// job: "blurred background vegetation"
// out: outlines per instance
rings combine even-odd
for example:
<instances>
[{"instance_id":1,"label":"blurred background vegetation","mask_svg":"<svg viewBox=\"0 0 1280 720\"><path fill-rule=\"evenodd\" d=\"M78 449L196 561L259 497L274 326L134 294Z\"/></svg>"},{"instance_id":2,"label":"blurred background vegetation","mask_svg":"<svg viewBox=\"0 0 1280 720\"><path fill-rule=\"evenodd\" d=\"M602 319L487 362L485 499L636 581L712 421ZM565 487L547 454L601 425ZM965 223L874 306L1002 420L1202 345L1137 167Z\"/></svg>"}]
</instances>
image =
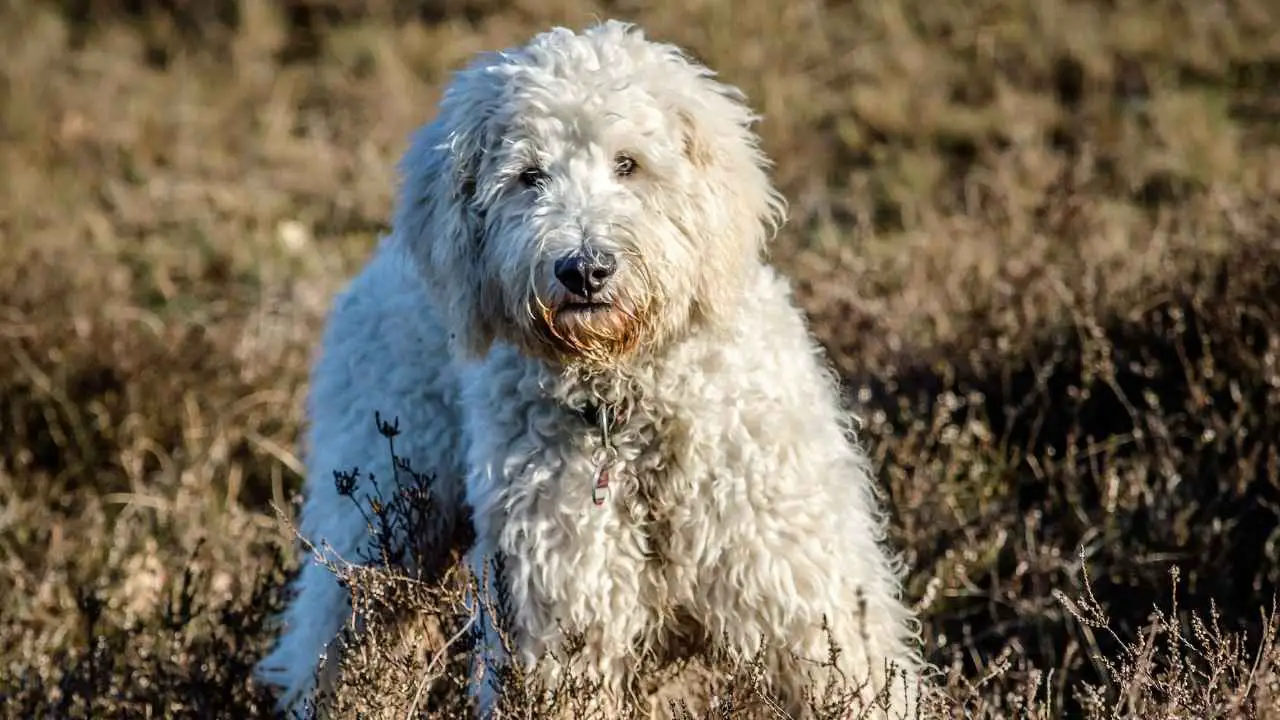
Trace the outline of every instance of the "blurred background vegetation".
<instances>
[{"instance_id":1,"label":"blurred background vegetation","mask_svg":"<svg viewBox=\"0 0 1280 720\"><path fill-rule=\"evenodd\" d=\"M640 22L652 37L679 43L748 93L792 216L772 252L846 380L894 516L892 541L910 563L909 600L921 604L930 659L949 672L956 716L1276 717L1280 696L1272 605L1280 572L1280 5L1268 0L876 0L696 0L647 4L630 0L287 0L0 0L0 599L0 711L14 717L259 716L267 697L247 680L294 553L271 503L287 509L301 482L296 443L308 365L328 301L386 230L397 158L412 128L430 119L447 76L476 52L515 44L556 23L578 27L609 16Z\"/></svg>"}]
</instances>

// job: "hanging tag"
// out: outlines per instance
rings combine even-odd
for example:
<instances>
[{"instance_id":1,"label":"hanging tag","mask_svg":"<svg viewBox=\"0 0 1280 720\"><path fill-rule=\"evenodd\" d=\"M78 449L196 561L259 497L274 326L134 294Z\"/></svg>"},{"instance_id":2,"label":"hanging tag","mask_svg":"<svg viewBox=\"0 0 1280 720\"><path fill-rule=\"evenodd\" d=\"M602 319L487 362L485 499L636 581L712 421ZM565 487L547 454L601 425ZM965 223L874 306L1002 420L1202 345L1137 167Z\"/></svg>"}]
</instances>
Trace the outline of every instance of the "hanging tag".
<instances>
[{"instance_id":1,"label":"hanging tag","mask_svg":"<svg viewBox=\"0 0 1280 720\"><path fill-rule=\"evenodd\" d=\"M608 407L601 407L599 414L601 437L601 446L597 449L596 460L596 469L593 475L591 492L593 504L598 507L603 505L606 501L608 496L611 469L617 461L618 452L612 441L610 425L612 421Z\"/></svg>"},{"instance_id":2,"label":"hanging tag","mask_svg":"<svg viewBox=\"0 0 1280 720\"><path fill-rule=\"evenodd\" d=\"M610 476L609 465L601 465L594 474L592 492L592 500L595 506L600 506L604 504L608 496L608 492Z\"/></svg>"},{"instance_id":3,"label":"hanging tag","mask_svg":"<svg viewBox=\"0 0 1280 720\"><path fill-rule=\"evenodd\" d=\"M595 470L592 476L592 487L591 491L593 504L597 506L603 505L607 499L609 492L609 486L612 470L617 463L618 455L617 449L611 443L598 448L595 454Z\"/></svg>"}]
</instances>

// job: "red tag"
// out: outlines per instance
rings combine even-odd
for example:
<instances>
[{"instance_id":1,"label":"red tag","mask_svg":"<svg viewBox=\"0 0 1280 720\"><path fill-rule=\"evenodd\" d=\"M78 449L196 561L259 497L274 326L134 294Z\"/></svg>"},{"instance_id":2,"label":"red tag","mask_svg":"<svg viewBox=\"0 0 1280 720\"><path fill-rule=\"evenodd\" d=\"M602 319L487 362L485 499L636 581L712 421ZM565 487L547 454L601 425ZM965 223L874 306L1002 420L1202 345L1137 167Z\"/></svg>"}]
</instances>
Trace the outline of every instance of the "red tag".
<instances>
[{"instance_id":1,"label":"red tag","mask_svg":"<svg viewBox=\"0 0 1280 720\"><path fill-rule=\"evenodd\" d=\"M603 505L607 497L607 493L609 484L609 470L607 466L603 466L597 471L592 490L592 501L597 506Z\"/></svg>"}]
</instances>

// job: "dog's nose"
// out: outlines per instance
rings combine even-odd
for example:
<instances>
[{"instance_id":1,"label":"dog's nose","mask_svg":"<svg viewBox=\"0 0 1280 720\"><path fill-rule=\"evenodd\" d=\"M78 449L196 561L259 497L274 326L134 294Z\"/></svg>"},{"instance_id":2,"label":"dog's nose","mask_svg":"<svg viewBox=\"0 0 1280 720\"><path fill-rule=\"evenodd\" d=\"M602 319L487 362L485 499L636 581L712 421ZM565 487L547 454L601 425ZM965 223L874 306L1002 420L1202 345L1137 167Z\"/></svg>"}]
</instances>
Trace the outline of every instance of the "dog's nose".
<instances>
[{"instance_id":1,"label":"dog's nose","mask_svg":"<svg viewBox=\"0 0 1280 720\"><path fill-rule=\"evenodd\" d=\"M611 253L591 252L589 253L578 253L559 259L554 266L554 272L557 279L569 292L582 297L589 297L599 293L606 285L609 279L617 270L617 260Z\"/></svg>"}]
</instances>

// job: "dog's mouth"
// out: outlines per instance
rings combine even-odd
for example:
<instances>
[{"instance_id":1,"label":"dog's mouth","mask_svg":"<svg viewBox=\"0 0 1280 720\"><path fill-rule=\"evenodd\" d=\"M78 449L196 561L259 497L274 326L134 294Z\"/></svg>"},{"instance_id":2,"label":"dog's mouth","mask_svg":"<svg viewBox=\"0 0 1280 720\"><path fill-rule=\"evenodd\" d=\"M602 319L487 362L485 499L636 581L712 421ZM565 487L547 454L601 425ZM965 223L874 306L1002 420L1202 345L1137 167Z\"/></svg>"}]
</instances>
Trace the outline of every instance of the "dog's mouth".
<instances>
[{"instance_id":1,"label":"dog's mouth","mask_svg":"<svg viewBox=\"0 0 1280 720\"><path fill-rule=\"evenodd\" d=\"M643 328L625 297L585 297L577 295L562 295L549 303L540 303L534 316L537 320L536 330L539 346L558 362L583 362L606 366L632 351L643 339L641 332Z\"/></svg>"},{"instance_id":2,"label":"dog's mouth","mask_svg":"<svg viewBox=\"0 0 1280 720\"><path fill-rule=\"evenodd\" d=\"M563 303L557 308L557 314L582 315L588 316L597 314L606 313L613 309L613 304L605 301L593 301L571 301Z\"/></svg>"}]
</instances>

